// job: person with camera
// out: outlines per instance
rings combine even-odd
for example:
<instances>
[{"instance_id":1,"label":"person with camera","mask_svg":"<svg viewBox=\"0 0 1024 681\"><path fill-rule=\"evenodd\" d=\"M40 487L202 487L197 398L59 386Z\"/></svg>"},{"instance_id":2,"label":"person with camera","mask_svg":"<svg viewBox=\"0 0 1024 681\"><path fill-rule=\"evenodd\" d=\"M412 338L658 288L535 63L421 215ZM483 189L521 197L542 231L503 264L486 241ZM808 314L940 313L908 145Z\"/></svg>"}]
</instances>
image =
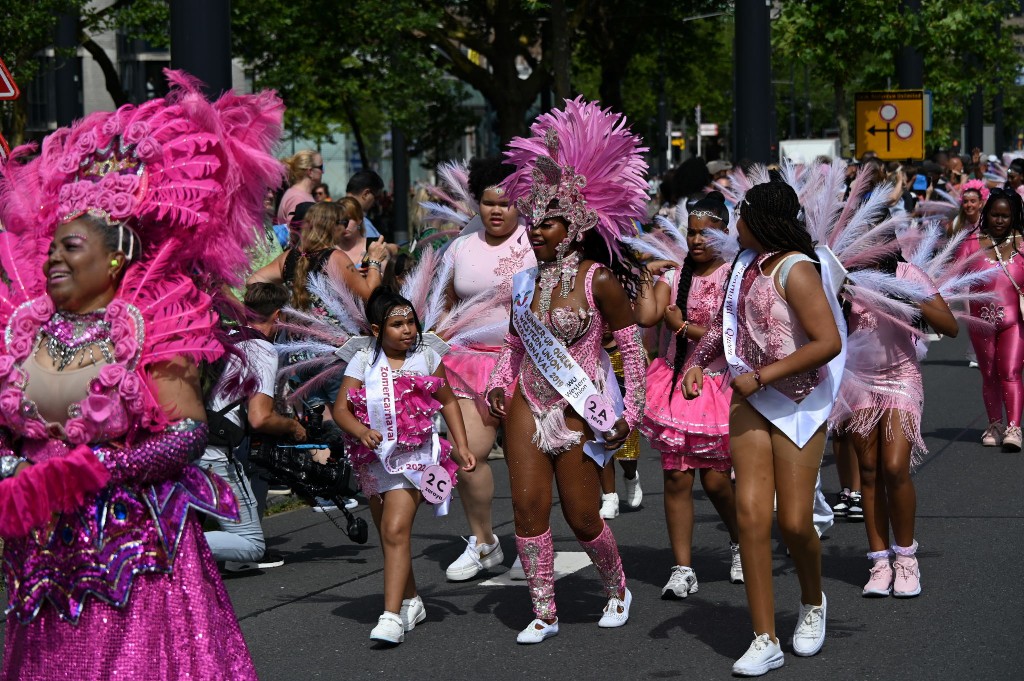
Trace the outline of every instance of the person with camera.
<instances>
[{"instance_id":1,"label":"person with camera","mask_svg":"<svg viewBox=\"0 0 1024 681\"><path fill-rule=\"evenodd\" d=\"M298 420L274 413L274 399L278 361L277 352L268 337L272 334L282 308L289 301L289 290L282 285L270 283L254 283L246 288L244 303L248 324L237 333L241 337L236 347L244 356L248 371L255 379L255 389L247 397L233 401L225 395L228 376L240 370L238 357L229 358L220 379L211 392L207 407L210 437L200 464L227 481L239 502L240 520L236 522L218 519L220 530L205 532L214 560L223 561L226 570L236 572L283 566L281 558L266 555L259 505L250 480L243 467L248 457L250 432L302 442L306 440L306 431Z\"/></svg>"}]
</instances>

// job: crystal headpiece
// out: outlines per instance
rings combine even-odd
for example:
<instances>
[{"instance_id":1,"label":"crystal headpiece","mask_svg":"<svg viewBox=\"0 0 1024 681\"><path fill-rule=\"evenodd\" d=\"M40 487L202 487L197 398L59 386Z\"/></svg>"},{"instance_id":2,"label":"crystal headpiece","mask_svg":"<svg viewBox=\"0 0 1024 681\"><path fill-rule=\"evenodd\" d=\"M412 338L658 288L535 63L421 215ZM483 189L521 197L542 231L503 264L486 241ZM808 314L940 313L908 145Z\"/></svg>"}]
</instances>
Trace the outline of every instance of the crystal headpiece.
<instances>
[{"instance_id":1,"label":"crystal headpiece","mask_svg":"<svg viewBox=\"0 0 1024 681\"><path fill-rule=\"evenodd\" d=\"M401 306L397 306L391 309L389 313L386 315L386 319L393 317L405 317L411 314L413 311L412 307L405 305Z\"/></svg>"}]
</instances>

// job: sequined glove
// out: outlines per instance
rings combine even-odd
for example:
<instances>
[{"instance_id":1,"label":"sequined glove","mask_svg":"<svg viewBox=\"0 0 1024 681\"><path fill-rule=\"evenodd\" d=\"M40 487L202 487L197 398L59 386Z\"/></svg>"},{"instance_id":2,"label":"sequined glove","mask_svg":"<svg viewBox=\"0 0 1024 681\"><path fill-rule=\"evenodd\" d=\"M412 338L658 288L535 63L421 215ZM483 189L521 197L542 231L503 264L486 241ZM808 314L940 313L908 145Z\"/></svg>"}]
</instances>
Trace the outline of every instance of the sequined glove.
<instances>
[{"instance_id":1,"label":"sequined glove","mask_svg":"<svg viewBox=\"0 0 1024 681\"><path fill-rule=\"evenodd\" d=\"M110 472L112 482L117 483L149 484L174 477L190 462L202 456L208 439L208 429L206 424L190 419L184 419L169 426L165 431L153 434L129 447L104 446L95 449L95 454Z\"/></svg>"},{"instance_id":2,"label":"sequined glove","mask_svg":"<svg viewBox=\"0 0 1024 681\"><path fill-rule=\"evenodd\" d=\"M484 392L485 399L495 388L507 389L519 375L525 352L525 348L520 338L508 331L503 338L503 345L496 364L490 376Z\"/></svg>"},{"instance_id":3,"label":"sequined glove","mask_svg":"<svg viewBox=\"0 0 1024 681\"><path fill-rule=\"evenodd\" d=\"M682 370L681 375L686 373L690 369L696 367L704 369L724 354L722 315L719 311L712 324L697 344Z\"/></svg>"},{"instance_id":4,"label":"sequined glove","mask_svg":"<svg viewBox=\"0 0 1024 681\"><path fill-rule=\"evenodd\" d=\"M646 354L642 340L640 327L636 324L612 332L623 363L623 373L626 394L624 396L625 410L623 417L631 429L635 428L641 420L644 410L646 394Z\"/></svg>"}]
</instances>

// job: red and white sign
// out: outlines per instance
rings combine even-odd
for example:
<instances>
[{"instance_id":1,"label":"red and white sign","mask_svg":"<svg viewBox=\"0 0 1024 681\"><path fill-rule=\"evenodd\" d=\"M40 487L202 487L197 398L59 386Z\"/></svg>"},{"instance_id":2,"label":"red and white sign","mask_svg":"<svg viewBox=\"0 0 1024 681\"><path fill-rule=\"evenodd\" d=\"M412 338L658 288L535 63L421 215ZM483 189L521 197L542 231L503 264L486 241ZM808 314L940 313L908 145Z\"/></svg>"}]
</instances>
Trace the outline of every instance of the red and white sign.
<instances>
[{"instance_id":1,"label":"red and white sign","mask_svg":"<svg viewBox=\"0 0 1024 681\"><path fill-rule=\"evenodd\" d=\"M2 60L0 60L0 101L7 100L15 100L20 96L20 92L13 78Z\"/></svg>"},{"instance_id":2,"label":"red and white sign","mask_svg":"<svg viewBox=\"0 0 1024 681\"><path fill-rule=\"evenodd\" d=\"M0 163L6 161L10 153L10 149L7 142L1 134L0 137Z\"/></svg>"}]
</instances>

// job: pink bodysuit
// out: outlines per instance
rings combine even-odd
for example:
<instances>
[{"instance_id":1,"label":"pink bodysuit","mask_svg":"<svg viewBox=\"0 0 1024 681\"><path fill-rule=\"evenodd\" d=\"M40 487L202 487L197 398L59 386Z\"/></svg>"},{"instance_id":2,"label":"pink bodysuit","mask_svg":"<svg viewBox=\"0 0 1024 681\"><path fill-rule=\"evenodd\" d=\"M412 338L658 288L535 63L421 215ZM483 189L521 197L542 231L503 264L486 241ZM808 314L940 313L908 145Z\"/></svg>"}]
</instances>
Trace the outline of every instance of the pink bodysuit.
<instances>
[{"instance_id":1,"label":"pink bodysuit","mask_svg":"<svg viewBox=\"0 0 1024 681\"><path fill-rule=\"evenodd\" d=\"M1002 423L1004 407L1009 426L1019 426L1024 405L1024 389L1021 382L1021 374L1024 363L1024 321L1021 314L1021 296L1017 288L1024 290L1024 255L1015 252L1005 260L1006 270L996 261L983 259L978 269L996 269L998 274L977 290L996 294L997 300L990 302L970 302L971 314L991 323L994 328L969 327L970 339L975 350L983 383L983 395L989 423ZM961 248L959 257L966 258L980 250L978 234L971 234Z\"/></svg>"}]
</instances>

